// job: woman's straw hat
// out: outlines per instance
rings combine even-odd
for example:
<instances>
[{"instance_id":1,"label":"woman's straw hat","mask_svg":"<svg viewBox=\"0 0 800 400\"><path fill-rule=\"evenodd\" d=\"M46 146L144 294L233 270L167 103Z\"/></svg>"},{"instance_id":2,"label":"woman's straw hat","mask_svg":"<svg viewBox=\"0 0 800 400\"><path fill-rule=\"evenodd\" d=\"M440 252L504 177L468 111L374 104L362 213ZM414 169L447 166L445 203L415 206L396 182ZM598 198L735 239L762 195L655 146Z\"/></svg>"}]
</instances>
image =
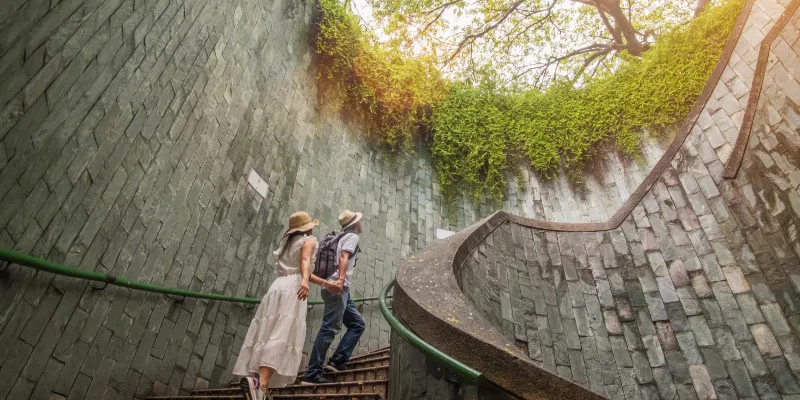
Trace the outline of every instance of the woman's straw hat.
<instances>
[{"instance_id":1,"label":"woman's straw hat","mask_svg":"<svg viewBox=\"0 0 800 400\"><path fill-rule=\"evenodd\" d=\"M362 218L362 213L358 212L353 212L349 210L345 210L340 213L338 218L339 222L343 230L359 222Z\"/></svg>"},{"instance_id":2,"label":"woman's straw hat","mask_svg":"<svg viewBox=\"0 0 800 400\"><path fill-rule=\"evenodd\" d=\"M285 233L284 237L289 235L295 232L302 232L307 231L319 226L319 220L312 220L310 216L306 211L300 211L293 214L289 217L289 227Z\"/></svg>"}]
</instances>

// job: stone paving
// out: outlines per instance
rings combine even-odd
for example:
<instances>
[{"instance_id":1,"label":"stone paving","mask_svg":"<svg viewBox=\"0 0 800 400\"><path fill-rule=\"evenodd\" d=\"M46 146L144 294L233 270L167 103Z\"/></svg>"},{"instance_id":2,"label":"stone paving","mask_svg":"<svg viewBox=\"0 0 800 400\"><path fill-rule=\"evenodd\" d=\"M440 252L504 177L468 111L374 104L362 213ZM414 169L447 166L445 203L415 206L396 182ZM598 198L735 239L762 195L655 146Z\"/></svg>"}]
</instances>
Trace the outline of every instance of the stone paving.
<instances>
[{"instance_id":1,"label":"stone paving","mask_svg":"<svg viewBox=\"0 0 800 400\"><path fill-rule=\"evenodd\" d=\"M0 18L0 246L64 264L164 286L259 298L273 279L271 251L275 249L286 218L296 209L306 209L323 222L320 234L331 229L341 207L365 212L364 252L352 287L355 297L375 295L392 278L396 261L434 241L436 229L456 230L495 210L493 205L461 201L449 210L439 197L437 179L425 150L401 160L386 159L360 134L317 105L312 56L307 39L314 3L294 0L212 2L203 0L10 0ZM226 382L253 311L235 304L176 299L111 287L100 292L84 282L10 265L0 267L0 398L140 398L152 391L174 393L180 388ZM559 180L543 182L528 174L525 189L512 184L504 208L521 215L552 220L582 222L604 220L618 208L661 155L661 143L647 141L641 166L610 153L580 191ZM724 84L702 125L712 129L739 125L729 93L743 106L759 37L782 10L780 4L761 0L724 79ZM374 303L362 306L368 327L358 352L387 345L390 334ZM705 131L695 134L700 155L722 154L735 137L723 133L724 144ZM257 172L269 186L264 198L247 184L251 169ZM320 307L310 311L309 341L319 325ZM716 171L718 161L709 161L708 171Z\"/></svg>"},{"instance_id":2,"label":"stone paving","mask_svg":"<svg viewBox=\"0 0 800 400\"><path fill-rule=\"evenodd\" d=\"M800 398L800 253L797 230L800 207L797 146L800 135L800 14L796 13L773 44L765 82L743 171L735 181L721 180L722 165L738 135L737 121L746 105L747 91L739 90L743 57L732 59L715 96L702 115L694 131L664 174L619 228L608 232L558 233L505 224L490 235L457 273L462 289L478 311L543 368L613 399L666 398L695 399L738 398ZM736 52L742 56L743 40L756 47L780 12L757 1Z\"/></svg>"}]
</instances>

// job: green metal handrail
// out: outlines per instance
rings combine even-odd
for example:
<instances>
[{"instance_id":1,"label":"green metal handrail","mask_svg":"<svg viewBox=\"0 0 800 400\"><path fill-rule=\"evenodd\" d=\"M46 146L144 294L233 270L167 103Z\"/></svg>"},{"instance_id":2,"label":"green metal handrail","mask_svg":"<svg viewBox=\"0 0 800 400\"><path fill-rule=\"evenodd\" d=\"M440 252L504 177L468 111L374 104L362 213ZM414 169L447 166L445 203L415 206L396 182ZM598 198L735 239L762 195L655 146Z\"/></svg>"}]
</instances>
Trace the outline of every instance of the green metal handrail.
<instances>
[{"instance_id":1,"label":"green metal handrail","mask_svg":"<svg viewBox=\"0 0 800 400\"><path fill-rule=\"evenodd\" d=\"M111 274L84 270L70 267L6 249L0 249L0 261L16 264L55 274L138 290L169 295L251 304L258 304L262 300L254 298L226 296L219 294L198 292L187 290L165 287L119 278ZM381 312L392 328L406 340L429 356L435 359L473 383L479 383L483 381L483 375L479 372L452 358L421 339L394 316L385 301L393 296L387 294L395 284L394 280L385 287L378 297L356 298L352 302L361 302L378 300ZM308 301L309 305L325 304L320 301Z\"/></svg>"},{"instance_id":2,"label":"green metal handrail","mask_svg":"<svg viewBox=\"0 0 800 400\"><path fill-rule=\"evenodd\" d=\"M186 297L251 304L258 304L262 300L255 298L226 296L219 294L198 292L180 289L158 286L117 277L113 275L73 268L6 249L0 249L0 260L60 275L92 281L144 291ZM378 300L378 296L352 299L355 303ZM308 305L320 305L325 303L321 301L307 301Z\"/></svg>"},{"instance_id":3,"label":"green metal handrail","mask_svg":"<svg viewBox=\"0 0 800 400\"><path fill-rule=\"evenodd\" d=\"M392 280L381 292L379 298L379 303L380 309L384 317L392 328L402 337L422 352L443 364L448 368L456 372L464 378L472 383L479 384L483 382L484 378L483 374L477 371L444 353L435 347L423 340L402 323L398 318L393 315L386 302L388 297L388 293L395 284L395 280Z\"/></svg>"}]
</instances>

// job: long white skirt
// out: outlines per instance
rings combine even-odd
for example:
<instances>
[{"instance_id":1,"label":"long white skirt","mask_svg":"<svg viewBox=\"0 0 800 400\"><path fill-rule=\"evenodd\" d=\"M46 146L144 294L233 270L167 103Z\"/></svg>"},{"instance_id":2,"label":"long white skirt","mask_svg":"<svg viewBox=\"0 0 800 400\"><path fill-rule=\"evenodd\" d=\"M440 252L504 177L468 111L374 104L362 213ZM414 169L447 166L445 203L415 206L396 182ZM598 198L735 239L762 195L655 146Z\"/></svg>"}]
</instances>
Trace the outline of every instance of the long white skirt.
<instances>
[{"instance_id":1,"label":"long white skirt","mask_svg":"<svg viewBox=\"0 0 800 400\"><path fill-rule=\"evenodd\" d=\"M307 302L298 300L297 293L302 277L299 273L277 278L271 285L267 293L263 298L251 322L233 371L234 376L251 376L259 371L259 367L265 366L275 369L268 386L274 388L284 387L294 382L300 366L305 339L306 327Z\"/></svg>"}]
</instances>

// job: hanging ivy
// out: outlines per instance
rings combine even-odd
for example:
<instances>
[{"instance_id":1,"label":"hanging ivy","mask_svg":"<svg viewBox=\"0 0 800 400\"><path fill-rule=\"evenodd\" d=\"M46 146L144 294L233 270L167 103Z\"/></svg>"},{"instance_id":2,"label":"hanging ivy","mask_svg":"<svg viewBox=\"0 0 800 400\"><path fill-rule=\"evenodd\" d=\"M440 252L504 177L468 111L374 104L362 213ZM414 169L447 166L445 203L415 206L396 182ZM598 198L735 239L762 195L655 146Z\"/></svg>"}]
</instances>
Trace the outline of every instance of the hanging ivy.
<instances>
[{"instance_id":1,"label":"hanging ivy","mask_svg":"<svg viewBox=\"0 0 800 400\"><path fill-rule=\"evenodd\" d=\"M378 44L376 39L363 29L348 8L336 0L320 0L316 38L318 78L325 82L323 93L325 101L354 116L357 122L392 151L407 149L415 133L424 130L432 133L432 150L436 167L444 192L451 195L468 191L475 199L487 194L496 200L502 198L508 184L506 176L527 162L536 173L551 177L560 167L577 174L598 150L611 144L624 154L632 155L637 152L644 131L663 136L670 134L684 119L703 88L720 56L743 4L743 0L729 0L658 39L657 43L640 58L630 57L618 70L595 77L578 89L568 82L556 83L544 92L531 89L506 90L447 81L439 73L433 60L403 58L395 47Z\"/></svg>"},{"instance_id":2,"label":"hanging ivy","mask_svg":"<svg viewBox=\"0 0 800 400\"><path fill-rule=\"evenodd\" d=\"M317 77L321 82L323 102L344 112L365 131L376 136L388 151L407 150L414 135L427 124L432 105L441 102L447 94L446 83L432 60L424 58L410 59L402 57L397 49L378 45L374 37L360 26L357 19L346 6L335 0L318 0L318 18L314 41L317 55Z\"/></svg>"}]
</instances>

